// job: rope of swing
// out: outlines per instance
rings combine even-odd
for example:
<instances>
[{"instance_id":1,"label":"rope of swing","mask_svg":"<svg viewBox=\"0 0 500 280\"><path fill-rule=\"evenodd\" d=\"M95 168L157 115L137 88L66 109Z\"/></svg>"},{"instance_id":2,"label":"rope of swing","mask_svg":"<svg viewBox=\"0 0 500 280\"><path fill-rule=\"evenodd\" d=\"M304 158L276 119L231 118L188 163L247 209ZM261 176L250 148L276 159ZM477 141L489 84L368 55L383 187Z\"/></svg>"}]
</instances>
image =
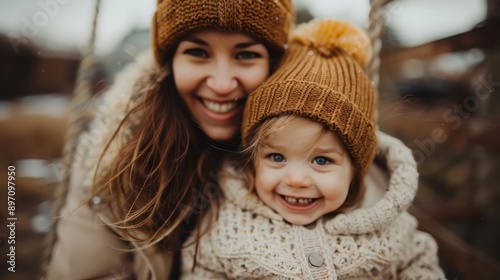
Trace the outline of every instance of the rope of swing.
<instances>
[{"instance_id":1,"label":"rope of swing","mask_svg":"<svg viewBox=\"0 0 500 280\"><path fill-rule=\"evenodd\" d=\"M69 188L71 166L75 159L77 145L79 136L87 127L89 121L89 117L85 112L92 98L91 92L93 71L96 60L94 55L94 51L97 29L98 18L101 0L95 0L94 14L90 38L83 55L83 58L79 66L72 99L69 108L69 120L68 129L66 133L66 140L62 152L63 161L60 172L60 180L54 194L54 198L53 207L51 215L56 219L52 222L51 227L46 237L45 244L45 254L42 260L40 279L46 279L47 270L57 238L56 229L61 211L65 204L67 195Z\"/></svg>"},{"instance_id":2,"label":"rope of swing","mask_svg":"<svg viewBox=\"0 0 500 280\"><path fill-rule=\"evenodd\" d=\"M380 38L381 32L384 26L384 7L392 0L370 0L370 4L371 8L369 14L369 26L367 32L371 42L373 54L372 58L366 69L366 72L370 78L375 87L378 87L379 83L380 54L382 47L382 41Z\"/></svg>"},{"instance_id":3,"label":"rope of swing","mask_svg":"<svg viewBox=\"0 0 500 280\"><path fill-rule=\"evenodd\" d=\"M367 32L369 38L370 38L372 49L372 56L371 60L365 70L373 85L377 89L379 85L380 78L379 74L380 64L380 53L382 48L381 31L385 25L384 18L384 7L392 0L370 0L369 24ZM375 110L375 122L378 130L378 110Z\"/></svg>"}]
</instances>

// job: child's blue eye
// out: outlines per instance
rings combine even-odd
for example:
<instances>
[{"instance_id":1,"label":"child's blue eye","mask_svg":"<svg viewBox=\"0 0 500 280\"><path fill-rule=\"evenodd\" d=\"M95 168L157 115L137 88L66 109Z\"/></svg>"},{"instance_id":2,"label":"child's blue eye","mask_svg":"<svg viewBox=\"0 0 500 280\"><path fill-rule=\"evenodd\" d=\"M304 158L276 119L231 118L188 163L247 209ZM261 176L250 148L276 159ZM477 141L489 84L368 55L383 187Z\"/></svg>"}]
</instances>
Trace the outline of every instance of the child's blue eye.
<instances>
[{"instance_id":1,"label":"child's blue eye","mask_svg":"<svg viewBox=\"0 0 500 280\"><path fill-rule=\"evenodd\" d=\"M313 163L319 165L325 165L329 163L332 163L330 162L332 161L327 158L323 157L317 157L313 159Z\"/></svg>"},{"instance_id":2,"label":"child's blue eye","mask_svg":"<svg viewBox=\"0 0 500 280\"><path fill-rule=\"evenodd\" d=\"M283 155L279 154L272 154L268 156L270 157L270 159L275 162L283 162L285 161L285 157Z\"/></svg>"}]
</instances>

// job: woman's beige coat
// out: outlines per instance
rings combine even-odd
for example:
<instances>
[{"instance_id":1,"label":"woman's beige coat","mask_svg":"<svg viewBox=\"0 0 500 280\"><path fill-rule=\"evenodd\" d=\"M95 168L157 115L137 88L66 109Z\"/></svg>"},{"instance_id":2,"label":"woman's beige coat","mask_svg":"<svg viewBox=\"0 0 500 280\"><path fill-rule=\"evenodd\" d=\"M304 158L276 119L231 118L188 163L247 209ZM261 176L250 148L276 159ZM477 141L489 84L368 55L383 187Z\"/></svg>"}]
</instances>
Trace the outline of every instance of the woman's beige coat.
<instances>
[{"instance_id":1,"label":"woman's beige coat","mask_svg":"<svg viewBox=\"0 0 500 280\"><path fill-rule=\"evenodd\" d=\"M125 115L127 111L134 103L140 95L146 80L159 71L151 52L147 51L138 57L137 61L126 68L117 78L115 84L98 99L94 117L87 132L83 133L80 137L74 162L71 167L71 179L64 207L56 218L57 225L56 229L57 241L52 249L52 255L47 272L47 279L59 280L80 279L128 279L130 275L135 275L136 279L168 279L172 268L173 254L155 247L140 249L141 246L120 238L107 223L111 222L107 204L99 202L98 197L88 202L91 197L91 186L99 158L109 138ZM113 144L99 167L99 172L105 172L111 160L122 143L128 140L133 130L131 129L141 116L136 114L130 121L126 123L124 131ZM387 180L380 169L373 167L365 180L367 185L387 185Z\"/></svg>"}]
</instances>

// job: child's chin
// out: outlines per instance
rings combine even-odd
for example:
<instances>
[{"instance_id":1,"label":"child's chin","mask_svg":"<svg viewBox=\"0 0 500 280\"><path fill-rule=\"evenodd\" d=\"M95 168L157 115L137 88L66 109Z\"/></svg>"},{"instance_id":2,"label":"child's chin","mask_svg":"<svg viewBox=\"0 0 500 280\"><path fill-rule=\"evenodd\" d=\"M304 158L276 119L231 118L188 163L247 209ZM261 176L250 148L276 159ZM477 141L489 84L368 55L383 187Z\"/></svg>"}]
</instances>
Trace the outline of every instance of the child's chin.
<instances>
[{"instance_id":1,"label":"child's chin","mask_svg":"<svg viewBox=\"0 0 500 280\"><path fill-rule=\"evenodd\" d=\"M290 224L299 226L303 226L308 225L314 223L317 219L308 218L302 217L288 217L283 219Z\"/></svg>"}]
</instances>

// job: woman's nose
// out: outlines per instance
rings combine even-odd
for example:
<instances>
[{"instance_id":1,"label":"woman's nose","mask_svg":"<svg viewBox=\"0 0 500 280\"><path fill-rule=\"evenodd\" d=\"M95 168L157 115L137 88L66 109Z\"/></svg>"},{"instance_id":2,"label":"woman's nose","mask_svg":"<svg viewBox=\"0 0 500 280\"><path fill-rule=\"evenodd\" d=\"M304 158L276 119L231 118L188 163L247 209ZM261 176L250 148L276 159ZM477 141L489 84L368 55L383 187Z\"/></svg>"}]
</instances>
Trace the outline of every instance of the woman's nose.
<instances>
[{"instance_id":1,"label":"woman's nose","mask_svg":"<svg viewBox=\"0 0 500 280\"><path fill-rule=\"evenodd\" d=\"M222 95L230 94L232 92L238 87L238 83L236 78L234 68L233 70L229 62L224 62L218 61L214 68L209 75L207 79L207 86L217 94Z\"/></svg>"},{"instance_id":2,"label":"woman's nose","mask_svg":"<svg viewBox=\"0 0 500 280\"><path fill-rule=\"evenodd\" d=\"M298 188L304 188L308 187L312 185L312 180L310 175L309 172L306 167L300 165L298 166L291 166L288 170L286 175L285 182L288 186Z\"/></svg>"}]
</instances>

